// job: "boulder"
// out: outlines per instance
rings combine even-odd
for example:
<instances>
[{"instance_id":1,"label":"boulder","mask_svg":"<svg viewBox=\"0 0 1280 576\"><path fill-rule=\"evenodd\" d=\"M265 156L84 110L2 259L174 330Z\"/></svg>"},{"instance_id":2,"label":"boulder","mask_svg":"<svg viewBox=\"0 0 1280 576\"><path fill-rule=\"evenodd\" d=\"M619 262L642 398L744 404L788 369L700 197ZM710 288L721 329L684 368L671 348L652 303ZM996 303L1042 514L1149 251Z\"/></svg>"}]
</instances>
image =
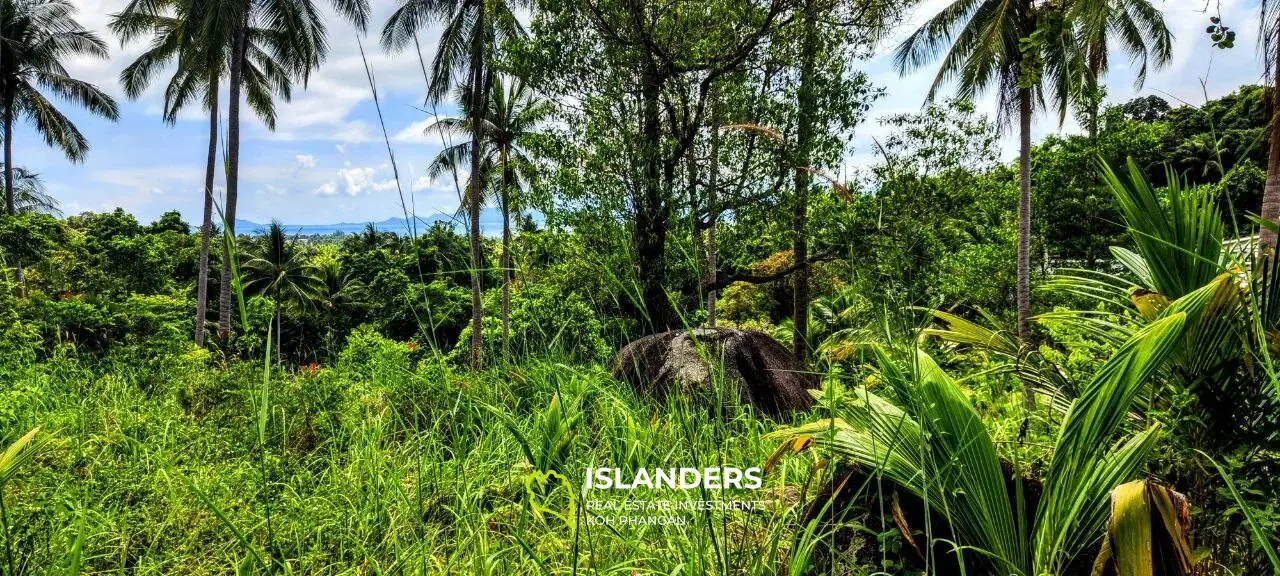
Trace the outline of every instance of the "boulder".
<instances>
[{"instance_id":1,"label":"boulder","mask_svg":"<svg viewBox=\"0 0 1280 576\"><path fill-rule=\"evenodd\" d=\"M818 376L806 372L800 363L785 347L763 332L727 328L701 328L670 331L643 337L625 345L611 361L609 367L613 377L627 382L636 389L655 396L663 396L673 392L704 398L714 393L716 367L723 363L724 382L728 390L736 389L737 400L747 403L768 414L779 415L793 411L810 409L814 400L806 391L819 386Z\"/></svg>"}]
</instances>

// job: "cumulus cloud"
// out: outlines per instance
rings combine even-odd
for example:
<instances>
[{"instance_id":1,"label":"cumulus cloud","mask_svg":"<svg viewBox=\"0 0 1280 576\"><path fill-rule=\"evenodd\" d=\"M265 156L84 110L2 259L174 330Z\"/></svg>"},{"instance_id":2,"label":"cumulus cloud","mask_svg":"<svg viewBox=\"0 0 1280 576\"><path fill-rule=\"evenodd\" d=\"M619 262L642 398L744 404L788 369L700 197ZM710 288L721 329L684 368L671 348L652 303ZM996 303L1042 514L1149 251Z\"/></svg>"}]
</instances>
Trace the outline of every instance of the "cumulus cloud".
<instances>
[{"instance_id":1,"label":"cumulus cloud","mask_svg":"<svg viewBox=\"0 0 1280 576\"><path fill-rule=\"evenodd\" d=\"M333 196L337 194L337 186L335 182L330 181L323 184L315 190L315 194L321 196Z\"/></svg>"},{"instance_id":2,"label":"cumulus cloud","mask_svg":"<svg viewBox=\"0 0 1280 576\"><path fill-rule=\"evenodd\" d=\"M356 196L376 192L394 190L397 184L394 178L379 178L382 174L388 171L386 166L372 167L354 167L348 162L343 167L336 171L336 178L328 181L315 190L315 194L321 196L335 196L340 190L349 196Z\"/></svg>"},{"instance_id":3,"label":"cumulus cloud","mask_svg":"<svg viewBox=\"0 0 1280 576\"><path fill-rule=\"evenodd\" d=\"M316 160L315 156L308 154L299 154L295 156L295 162L299 167L308 168L314 168L316 165Z\"/></svg>"}]
</instances>

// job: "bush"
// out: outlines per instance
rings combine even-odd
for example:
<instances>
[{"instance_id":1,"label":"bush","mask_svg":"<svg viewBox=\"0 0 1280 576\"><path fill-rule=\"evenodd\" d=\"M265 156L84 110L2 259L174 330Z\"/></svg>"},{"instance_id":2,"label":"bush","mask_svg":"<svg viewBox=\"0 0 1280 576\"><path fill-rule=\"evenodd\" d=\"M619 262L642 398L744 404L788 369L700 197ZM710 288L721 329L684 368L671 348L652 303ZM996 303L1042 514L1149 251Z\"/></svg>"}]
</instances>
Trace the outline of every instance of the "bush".
<instances>
[{"instance_id":1,"label":"bush","mask_svg":"<svg viewBox=\"0 0 1280 576\"><path fill-rule=\"evenodd\" d=\"M605 361L612 353L612 347L604 340L600 318L585 297L575 293L565 293L547 285L518 283L511 290L510 313L510 327L508 347L513 357L506 360L513 362L542 353L560 354L566 360L587 363ZM503 352L500 290L492 290L486 293L483 332L484 348L490 359ZM463 363L468 356L471 328L469 324L461 332L457 344L448 357L454 361Z\"/></svg>"}]
</instances>

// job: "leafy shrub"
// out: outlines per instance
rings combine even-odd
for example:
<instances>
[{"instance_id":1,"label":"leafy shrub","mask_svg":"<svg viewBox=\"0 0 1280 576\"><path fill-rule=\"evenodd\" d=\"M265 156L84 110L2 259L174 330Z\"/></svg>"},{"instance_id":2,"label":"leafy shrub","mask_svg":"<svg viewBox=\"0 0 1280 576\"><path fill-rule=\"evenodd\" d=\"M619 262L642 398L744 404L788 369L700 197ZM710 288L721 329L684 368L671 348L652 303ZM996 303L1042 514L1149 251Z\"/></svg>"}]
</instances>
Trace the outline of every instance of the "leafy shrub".
<instances>
[{"instance_id":1,"label":"leafy shrub","mask_svg":"<svg viewBox=\"0 0 1280 576\"><path fill-rule=\"evenodd\" d=\"M603 328L598 314L585 297L575 292L567 293L559 291L555 287L538 284L516 283L511 292L509 341L507 345L513 356L510 361L548 352L561 354L567 359L582 362L602 361L611 355L612 349L602 335ZM500 290L491 290L486 294L485 303L486 312L482 323L484 346L491 356L503 352ZM457 345L450 354L450 359L460 361L466 357L471 331L469 323L461 332Z\"/></svg>"}]
</instances>

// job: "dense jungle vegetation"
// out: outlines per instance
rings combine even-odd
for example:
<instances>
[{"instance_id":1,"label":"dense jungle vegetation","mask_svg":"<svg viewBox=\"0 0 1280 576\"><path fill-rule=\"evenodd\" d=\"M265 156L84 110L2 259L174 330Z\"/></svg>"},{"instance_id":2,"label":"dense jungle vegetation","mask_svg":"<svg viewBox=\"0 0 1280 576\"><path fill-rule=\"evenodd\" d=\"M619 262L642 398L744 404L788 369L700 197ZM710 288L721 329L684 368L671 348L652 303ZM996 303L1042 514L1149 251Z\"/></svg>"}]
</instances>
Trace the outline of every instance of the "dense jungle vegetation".
<instances>
[{"instance_id":1,"label":"dense jungle vegetation","mask_svg":"<svg viewBox=\"0 0 1280 576\"><path fill-rule=\"evenodd\" d=\"M1155 69L1169 60L1173 39L1153 2L957 0L895 47L883 45L915 3L883 0L491 1L404 0L387 22L370 23L367 2L334 0L333 9L361 32L374 23L383 50L406 50L430 24L444 29L423 64L425 96L455 114L427 128L447 143L429 170L459 185L456 221L427 224L405 207L406 229L301 237L277 222L262 230L235 230L241 104L267 122L325 57L326 27L309 0L131 1L110 25L119 40L150 45L119 79L130 96L165 83L165 120L197 105L210 124L203 222L189 223L175 210L148 224L123 210L65 215L13 143L13 123L26 120L74 162L88 144L45 93L115 120L117 105L104 91L67 75L65 58L106 55L106 42L78 25L64 0L0 0L0 111L4 118L6 210L0 222L0 574L1021 574L1280 574L1280 268L1274 259L1280 196L1280 127L1273 66L1264 66L1266 81L1193 106L1152 96L1112 103L1102 87L1110 58L1134 58ZM712 394L653 394L616 379L608 364L618 349L644 335L705 327L760 331L784 344L816 382L814 409L772 416L737 401L725 362L709 354ZM938 91L919 111L887 118L870 164L839 171L881 90L859 66L882 49L895 49L900 70L940 69ZM581 482L590 468L763 467L762 489L592 491ZM694 506L671 524L608 524L586 501L670 501ZM1206 36L1177 41L1245 59L1220 16L1206 17ZM1080 129L1031 142L1031 124L1072 120ZM501 211L502 232L482 235L478 219L485 206ZM1022 147L1013 163L1000 150L1002 130L1020 134ZM697 509L699 501L761 501L757 509ZM1280 22L1274 2L1232 23ZM1278 54L1277 27L1264 25L1264 61ZM998 94L998 110L971 103L986 90Z\"/></svg>"}]
</instances>

